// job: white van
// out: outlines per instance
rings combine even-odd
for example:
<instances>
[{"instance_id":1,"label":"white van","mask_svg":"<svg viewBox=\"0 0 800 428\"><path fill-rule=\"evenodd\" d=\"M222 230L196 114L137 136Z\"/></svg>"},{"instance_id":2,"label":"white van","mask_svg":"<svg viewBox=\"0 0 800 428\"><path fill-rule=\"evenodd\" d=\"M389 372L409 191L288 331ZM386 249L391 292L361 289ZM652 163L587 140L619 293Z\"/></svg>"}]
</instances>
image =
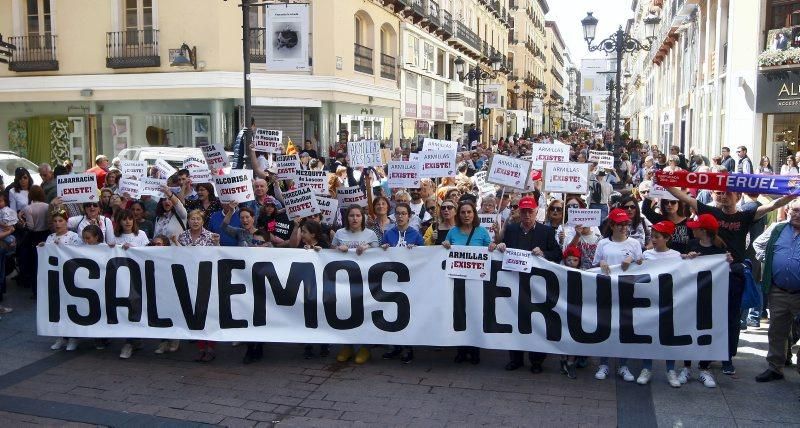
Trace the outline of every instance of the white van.
<instances>
[{"instance_id":1,"label":"white van","mask_svg":"<svg viewBox=\"0 0 800 428\"><path fill-rule=\"evenodd\" d=\"M181 169L185 159L191 156L203 159L203 154L200 148L184 147L180 148L174 147L134 147L123 149L117 156L122 160L145 160L150 166L154 165L157 159L162 159L166 161L176 169ZM229 159L233 156L233 152L227 152Z\"/></svg>"}]
</instances>

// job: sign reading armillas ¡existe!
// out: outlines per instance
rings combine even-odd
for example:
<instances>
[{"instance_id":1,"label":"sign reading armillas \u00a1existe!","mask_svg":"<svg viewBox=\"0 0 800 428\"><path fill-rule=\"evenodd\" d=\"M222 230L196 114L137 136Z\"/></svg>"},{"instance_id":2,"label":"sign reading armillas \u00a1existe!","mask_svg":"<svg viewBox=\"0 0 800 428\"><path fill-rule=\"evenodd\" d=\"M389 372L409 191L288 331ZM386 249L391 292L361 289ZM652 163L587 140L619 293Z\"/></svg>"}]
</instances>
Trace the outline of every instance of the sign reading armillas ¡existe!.
<instances>
[{"instance_id":1,"label":"sign reading armillas \u00a1existe!","mask_svg":"<svg viewBox=\"0 0 800 428\"><path fill-rule=\"evenodd\" d=\"M759 74L757 78L757 86L756 113L795 113L800 112L800 68L790 70L764 71Z\"/></svg>"}]
</instances>

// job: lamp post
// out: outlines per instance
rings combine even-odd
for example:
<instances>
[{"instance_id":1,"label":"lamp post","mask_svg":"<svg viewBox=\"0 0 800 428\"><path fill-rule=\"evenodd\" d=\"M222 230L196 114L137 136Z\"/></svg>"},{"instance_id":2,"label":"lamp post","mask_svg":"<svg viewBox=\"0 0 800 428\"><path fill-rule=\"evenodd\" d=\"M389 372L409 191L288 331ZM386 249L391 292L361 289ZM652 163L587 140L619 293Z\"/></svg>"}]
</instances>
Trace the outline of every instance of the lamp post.
<instances>
[{"instance_id":1,"label":"lamp post","mask_svg":"<svg viewBox=\"0 0 800 428\"><path fill-rule=\"evenodd\" d=\"M550 113L549 118L550 116L550 122L548 128L550 133L552 134L554 130L553 121L553 111L559 111L561 107L561 102L556 100L549 100L542 105L547 108Z\"/></svg>"},{"instance_id":2,"label":"lamp post","mask_svg":"<svg viewBox=\"0 0 800 428\"><path fill-rule=\"evenodd\" d=\"M530 111L532 108L532 103L534 99L543 99L545 95L545 89L543 84L537 83L532 90L527 90L523 93L518 83L514 85L514 92L518 97L522 96L524 100L524 104L526 113L526 118L525 127L523 131L523 136L527 138L531 136L531 125L529 115Z\"/></svg>"},{"instance_id":3,"label":"lamp post","mask_svg":"<svg viewBox=\"0 0 800 428\"><path fill-rule=\"evenodd\" d=\"M592 42L595 36L598 19L594 17L592 12L588 12L587 16L581 21L585 41L590 52L601 51L611 54L616 54L616 79L615 90L614 143L615 147L614 154L616 158L620 142L620 110L621 88L621 65L624 54L640 51L649 51L655 38L655 30L661 19L654 15L649 16L644 20L647 43L646 43L632 37L620 27L615 33L593 46Z\"/></svg>"},{"instance_id":4,"label":"lamp post","mask_svg":"<svg viewBox=\"0 0 800 428\"><path fill-rule=\"evenodd\" d=\"M485 71L481 68L479 63L472 67L466 70L466 62L460 56L454 61L455 69L461 80L470 80L470 84L475 80L475 92L476 96L475 115L475 120L476 130L480 132L480 97L481 91L480 89L481 81L495 79L497 78L502 67L502 56L497 52L489 58L492 68L492 72Z\"/></svg>"}]
</instances>

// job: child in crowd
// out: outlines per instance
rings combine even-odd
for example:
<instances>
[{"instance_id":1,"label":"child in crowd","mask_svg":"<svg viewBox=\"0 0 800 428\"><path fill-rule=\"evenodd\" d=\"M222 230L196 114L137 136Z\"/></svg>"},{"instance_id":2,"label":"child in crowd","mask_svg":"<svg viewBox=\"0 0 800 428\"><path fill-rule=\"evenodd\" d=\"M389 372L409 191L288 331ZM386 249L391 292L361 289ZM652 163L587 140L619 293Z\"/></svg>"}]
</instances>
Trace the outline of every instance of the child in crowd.
<instances>
[{"instance_id":1,"label":"child in crowd","mask_svg":"<svg viewBox=\"0 0 800 428\"><path fill-rule=\"evenodd\" d=\"M581 251L577 246L569 245L564 251L562 261L563 265L575 269L580 269L581 261ZM577 357L572 355L568 356L566 355L562 355L560 361L560 372L571 379L577 379L576 362Z\"/></svg>"},{"instance_id":2,"label":"child in crowd","mask_svg":"<svg viewBox=\"0 0 800 428\"><path fill-rule=\"evenodd\" d=\"M98 225L88 225L82 230L81 235L83 245L98 245L104 242L105 239L102 231ZM108 346L109 340L105 338L98 338L94 340L96 350L104 350Z\"/></svg>"},{"instance_id":3,"label":"child in crowd","mask_svg":"<svg viewBox=\"0 0 800 428\"><path fill-rule=\"evenodd\" d=\"M0 192L0 229L4 232L11 230L13 230L18 221L18 214L8 206L7 195L4 193ZM0 241L0 244L8 253L16 248L16 239L13 233L10 233Z\"/></svg>"}]
</instances>

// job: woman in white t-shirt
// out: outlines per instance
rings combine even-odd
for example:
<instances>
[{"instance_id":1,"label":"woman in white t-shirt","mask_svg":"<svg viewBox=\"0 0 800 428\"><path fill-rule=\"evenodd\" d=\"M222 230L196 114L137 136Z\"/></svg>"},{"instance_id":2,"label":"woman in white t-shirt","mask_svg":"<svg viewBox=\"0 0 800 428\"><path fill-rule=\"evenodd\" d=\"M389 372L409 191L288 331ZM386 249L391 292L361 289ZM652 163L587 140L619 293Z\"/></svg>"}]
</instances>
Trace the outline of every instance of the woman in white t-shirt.
<instances>
[{"instance_id":1,"label":"woman in white t-shirt","mask_svg":"<svg viewBox=\"0 0 800 428\"><path fill-rule=\"evenodd\" d=\"M121 245L126 249L132 247L143 247L149 245L149 240L145 232L138 229L138 223L132 211L128 209L121 209L116 215L116 222L114 225L114 235L113 240L110 246Z\"/></svg>"},{"instance_id":2,"label":"woman in white t-shirt","mask_svg":"<svg viewBox=\"0 0 800 428\"><path fill-rule=\"evenodd\" d=\"M598 243L593 262L593 266L600 267L603 273L610 274L610 266L620 265L623 271L627 270L633 262L641 263L642 251L639 241L628 236L631 219L625 210L617 208L609 212L608 221L613 234L608 238L603 239ZM627 367L627 358L620 358L618 362L619 367L617 373L626 381L631 382L636 379ZM595 375L596 380L605 380L609 373L608 357L602 357L597 371Z\"/></svg>"}]
</instances>

